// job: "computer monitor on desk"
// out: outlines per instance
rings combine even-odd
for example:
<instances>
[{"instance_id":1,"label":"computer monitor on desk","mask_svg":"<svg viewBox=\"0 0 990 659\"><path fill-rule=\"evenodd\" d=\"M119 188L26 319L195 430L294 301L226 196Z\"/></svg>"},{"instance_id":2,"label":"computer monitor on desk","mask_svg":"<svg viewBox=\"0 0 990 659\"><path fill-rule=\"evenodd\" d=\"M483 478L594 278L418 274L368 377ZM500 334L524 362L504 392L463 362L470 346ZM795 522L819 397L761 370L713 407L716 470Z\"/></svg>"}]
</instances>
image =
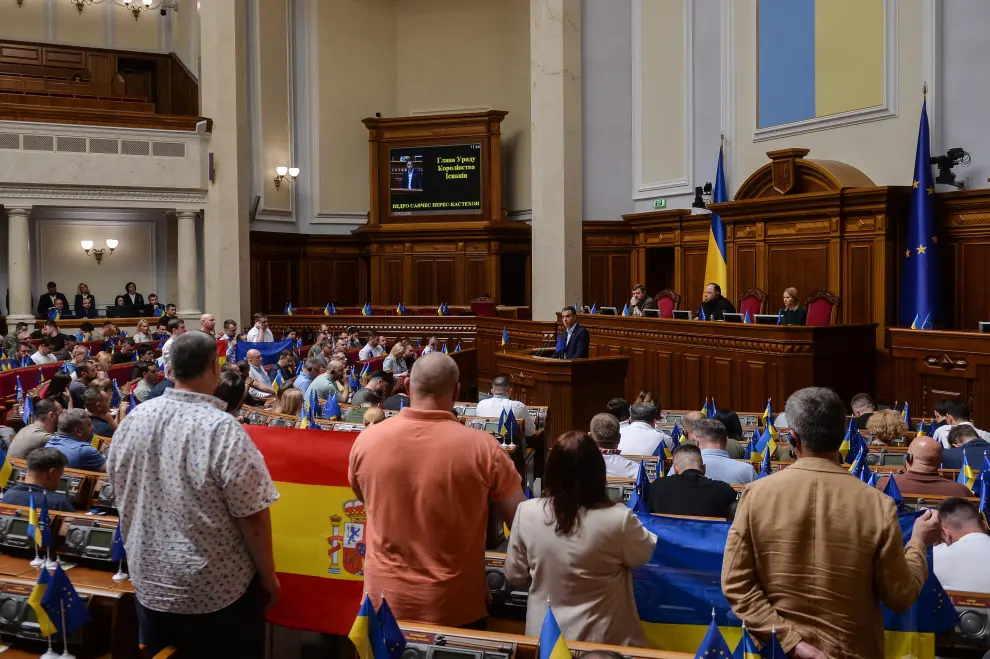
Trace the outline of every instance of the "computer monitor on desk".
<instances>
[{"instance_id":1,"label":"computer monitor on desk","mask_svg":"<svg viewBox=\"0 0 990 659\"><path fill-rule=\"evenodd\" d=\"M723 313L723 318L724 322L731 323L743 323L744 319L743 314L739 313Z\"/></svg>"},{"instance_id":2,"label":"computer monitor on desk","mask_svg":"<svg viewBox=\"0 0 990 659\"><path fill-rule=\"evenodd\" d=\"M773 325L777 325L779 322L779 316L774 314L754 314L754 320L756 324Z\"/></svg>"},{"instance_id":3,"label":"computer monitor on desk","mask_svg":"<svg viewBox=\"0 0 990 659\"><path fill-rule=\"evenodd\" d=\"M980 333L990 333L990 322L979 322L978 327Z\"/></svg>"},{"instance_id":4,"label":"computer monitor on desk","mask_svg":"<svg viewBox=\"0 0 990 659\"><path fill-rule=\"evenodd\" d=\"M660 309L646 309L642 312L645 317L656 318L660 318Z\"/></svg>"},{"instance_id":5,"label":"computer monitor on desk","mask_svg":"<svg viewBox=\"0 0 990 659\"><path fill-rule=\"evenodd\" d=\"M601 315L617 316L617 307L602 307L600 311Z\"/></svg>"},{"instance_id":6,"label":"computer monitor on desk","mask_svg":"<svg viewBox=\"0 0 990 659\"><path fill-rule=\"evenodd\" d=\"M692 312L689 310L675 310L671 312L674 319L685 320L692 320Z\"/></svg>"}]
</instances>

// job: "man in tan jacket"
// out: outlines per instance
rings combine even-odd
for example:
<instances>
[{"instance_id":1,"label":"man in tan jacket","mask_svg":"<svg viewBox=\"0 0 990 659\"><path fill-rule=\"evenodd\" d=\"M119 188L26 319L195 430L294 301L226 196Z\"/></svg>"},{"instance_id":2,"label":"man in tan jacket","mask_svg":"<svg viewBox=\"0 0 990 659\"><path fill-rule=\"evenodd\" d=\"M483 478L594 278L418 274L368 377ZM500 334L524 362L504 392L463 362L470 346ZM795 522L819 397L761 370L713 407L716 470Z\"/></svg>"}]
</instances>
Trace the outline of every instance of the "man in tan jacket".
<instances>
[{"instance_id":1,"label":"man in tan jacket","mask_svg":"<svg viewBox=\"0 0 990 659\"><path fill-rule=\"evenodd\" d=\"M785 404L790 436L798 459L793 465L746 487L727 540L722 571L722 590L733 610L753 635L766 642L774 626L783 649L791 657L815 659L884 656L884 628L880 602L898 613L908 609L917 598L928 575L926 547L941 541L938 514L927 510L915 523L911 541L904 547L894 500L854 477L839 462L839 449L846 427L844 404L833 391L822 388L807 388L794 393Z\"/></svg>"}]
</instances>

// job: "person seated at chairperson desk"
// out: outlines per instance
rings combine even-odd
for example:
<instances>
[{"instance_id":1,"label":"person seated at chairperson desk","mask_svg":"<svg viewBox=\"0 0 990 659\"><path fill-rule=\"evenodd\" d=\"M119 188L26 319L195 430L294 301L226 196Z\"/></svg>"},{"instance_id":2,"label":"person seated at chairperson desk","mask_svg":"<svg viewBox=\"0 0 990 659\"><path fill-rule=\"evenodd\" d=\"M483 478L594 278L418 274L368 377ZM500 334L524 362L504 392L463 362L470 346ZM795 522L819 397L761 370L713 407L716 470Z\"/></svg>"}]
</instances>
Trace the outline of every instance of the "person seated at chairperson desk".
<instances>
[{"instance_id":1,"label":"person seated at chairperson desk","mask_svg":"<svg viewBox=\"0 0 990 659\"><path fill-rule=\"evenodd\" d=\"M798 297L798 292L796 288L792 287L787 287L783 294L783 302L784 306L779 310L778 315L780 320L779 325L807 325L807 310L799 306L797 301Z\"/></svg>"},{"instance_id":2,"label":"person seated at chairperson desk","mask_svg":"<svg viewBox=\"0 0 990 659\"><path fill-rule=\"evenodd\" d=\"M704 312L705 319L710 320L723 320L723 313L735 313L736 309L728 299L722 296L721 288L719 284L713 282L707 284L705 288L703 300L700 310Z\"/></svg>"}]
</instances>

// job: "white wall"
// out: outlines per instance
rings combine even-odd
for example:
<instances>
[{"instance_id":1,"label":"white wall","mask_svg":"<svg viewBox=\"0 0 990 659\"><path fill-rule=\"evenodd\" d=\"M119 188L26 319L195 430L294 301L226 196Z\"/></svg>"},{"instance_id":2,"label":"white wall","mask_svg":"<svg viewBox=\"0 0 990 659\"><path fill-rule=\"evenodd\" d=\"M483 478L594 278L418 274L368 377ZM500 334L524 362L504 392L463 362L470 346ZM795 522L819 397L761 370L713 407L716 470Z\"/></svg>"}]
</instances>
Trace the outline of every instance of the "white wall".
<instances>
[{"instance_id":1,"label":"white wall","mask_svg":"<svg viewBox=\"0 0 990 659\"><path fill-rule=\"evenodd\" d=\"M968 167L955 167L956 178L964 183L968 189L988 187L990 172L990 132L988 128L990 100L990 67L985 65L990 59L990 41L987 37L987 27L990 23L990 3L985 0L953 0L940 3L942 14L941 62L939 73L941 77L940 112L942 135L941 154L951 147L962 147L972 154L972 164Z\"/></svg>"}]
</instances>

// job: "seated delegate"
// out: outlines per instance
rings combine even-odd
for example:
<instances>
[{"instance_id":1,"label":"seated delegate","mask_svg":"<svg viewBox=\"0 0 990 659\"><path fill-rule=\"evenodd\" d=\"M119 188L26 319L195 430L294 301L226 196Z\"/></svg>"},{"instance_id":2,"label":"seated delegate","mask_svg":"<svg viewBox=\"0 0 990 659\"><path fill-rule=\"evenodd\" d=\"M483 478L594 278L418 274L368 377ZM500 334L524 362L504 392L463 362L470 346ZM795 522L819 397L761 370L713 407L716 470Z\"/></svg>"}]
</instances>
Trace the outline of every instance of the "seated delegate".
<instances>
[{"instance_id":1,"label":"seated delegate","mask_svg":"<svg viewBox=\"0 0 990 659\"><path fill-rule=\"evenodd\" d=\"M807 324L807 310L798 305L798 293L797 289L793 287L788 287L783 294L783 307L778 311L779 324L784 325L803 325Z\"/></svg>"},{"instance_id":2,"label":"seated delegate","mask_svg":"<svg viewBox=\"0 0 990 659\"><path fill-rule=\"evenodd\" d=\"M549 598L563 637L570 640L645 648L646 640L636 609L632 586L632 570L642 566L652 557L658 538L647 530L627 506L612 502L607 495L605 462L597 445L590 435L580 432L569 432L558 438L547 457L543 496L519 503L513 522L505 560L505 576L510 583L518 585L530 583L527 607L526 635L539 636Z\"/></svg>"}]
</instances>

